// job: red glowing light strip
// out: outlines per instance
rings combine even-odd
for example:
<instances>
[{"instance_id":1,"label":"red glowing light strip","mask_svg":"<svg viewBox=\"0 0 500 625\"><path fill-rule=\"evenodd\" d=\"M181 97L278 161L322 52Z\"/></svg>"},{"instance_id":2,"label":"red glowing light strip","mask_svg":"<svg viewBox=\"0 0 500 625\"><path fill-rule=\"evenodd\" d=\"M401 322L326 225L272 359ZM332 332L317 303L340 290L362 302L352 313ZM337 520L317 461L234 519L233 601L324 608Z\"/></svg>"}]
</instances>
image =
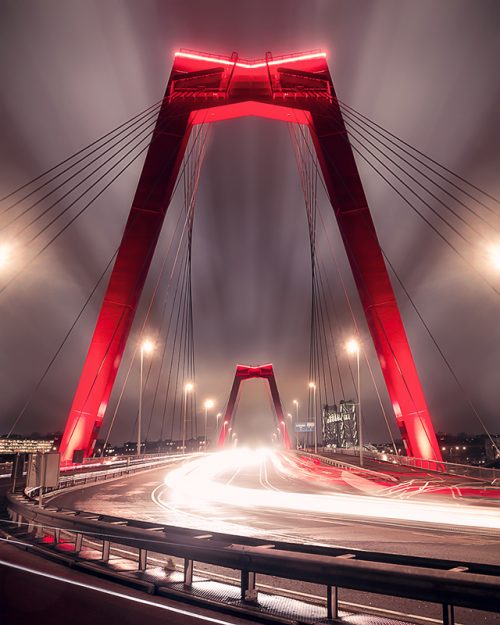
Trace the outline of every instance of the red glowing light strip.
<instances>
[{"instance_id":1,"label":"red glowing light strip","mask_svg":"<svg viewBox=\"0 0 500 625\"><path fill-rule=\"evenodd\" d=\"M182 52L175 52L174 56L196 60L212 62L216 61L216 62L227 65L232 66L236 65L238 67L248 69L255 69L273 65L272 66L293 62L308 60L316 58L326 58L326 53L322 52L303 54L304 55L293 56L272 60L268 62L264 61L254 62L253 63L236 61L236 63L228 59L214 56L188 52Z\"/></svg>"}]
</instances>

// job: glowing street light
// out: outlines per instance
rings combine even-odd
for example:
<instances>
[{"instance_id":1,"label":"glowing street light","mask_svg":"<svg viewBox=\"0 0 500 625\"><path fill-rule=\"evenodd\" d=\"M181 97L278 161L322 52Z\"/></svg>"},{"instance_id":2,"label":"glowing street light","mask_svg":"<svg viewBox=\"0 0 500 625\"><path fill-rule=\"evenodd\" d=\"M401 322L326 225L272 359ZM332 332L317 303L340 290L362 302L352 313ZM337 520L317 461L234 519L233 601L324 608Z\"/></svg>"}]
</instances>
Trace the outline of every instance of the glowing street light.
<instances>
[{"instance_id":1,"label":"glowing street light","mask_svg":"<svg viewBox=\"0 0 500 625\"><path fill-rule=\"evenodd\" d=\"M188 393L192 392L194 388L194 384L191 382L187 382L184 387L184 394L183 413L183 417L182 440L182 453L186 455L186 435L187 413L187 397Z\"/></svg>"},{"instance_id":2,"label":"glowing street light","mask_svg":"<svg viewBox=\"0 0 500 625\"><path fill-rule=\"evenodd\" d=\"M315 453L317 453L318 447L317 422L316 399L316 385L314 381L309 381L309 389L313 391L313 408L314 430L314 447Z\"/></svg>"},{"instance_id":3,"label":"glowing street light","mask_svg":"<svg viewBox=\"0 0 500 625\"><path fill-rule=\"evenodd\" d=\"M143 380L143 368L144 354L151 354L154 350L155 345L153 341L147 338L141 342L140 349L140 376L139 399L138 421L137 442L137 456L140 456L141 452L141 433L142 411Z\"/></svg>"},{"instance_id":4,"label":"glowing street light","mask_svg":"<svg viewBox=\"0 0 500 625\"><path fill-rule=\"evenodd\" d=\"M205 412L205 425L204 440L204 444L205 452L207 449L207 428L208 414L208 410L214 407L214 401L210 399L207 399L204 404Z\"/></svg>"},{"instance_id":5,"label":"glowing street light","mask_svg":"<svg viewBox=\"0 0 500 625\"><path fill-rule=\"evenodd\" d=\"M360 466L363 466L363 436L361 414L361 399L360 376L360 344L354 337L346 343L346 351L351 355L356 355L357 369L357 383L358 405L358 427L359 449Z\"/></svg>"},{"instance_id":6,"label":"glowing street light","mask_svg":"<svg viewBox=\"0 0 500 625\"><path fill-rule=\"evenodd\" d=\"M346 343L346 349L349 354L352 355L359 353L359 344L357 340L353 338Z\"/></svg>"}]
</instances>

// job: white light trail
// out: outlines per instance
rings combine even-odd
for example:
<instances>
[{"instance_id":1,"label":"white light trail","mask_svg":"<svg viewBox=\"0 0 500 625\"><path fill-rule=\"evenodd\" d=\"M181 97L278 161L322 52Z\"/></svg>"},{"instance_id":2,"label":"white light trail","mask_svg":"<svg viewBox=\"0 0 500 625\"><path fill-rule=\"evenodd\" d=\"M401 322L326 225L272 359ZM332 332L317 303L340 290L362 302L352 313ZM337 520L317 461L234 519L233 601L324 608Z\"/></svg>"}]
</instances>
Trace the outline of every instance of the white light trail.
<instances>
[{"instance_id":1,"label":"white light trail","mask_svg":"<svg viewBox=\"0 0 500 625\"><path fill-rule=\"evenodd\" d=\"M303 492L291 492L274 489L270 490L237 486L232 483L224 483L223 479L226 474L258 468L257 477L267 462L271 462L278 471L290 478L291 470L284 467L280 454L264 448L256 451L240 448L236 450L220 452L207 458L196 459L169 473L165 479L172 501L187 508L195 502L197 507L215 504L240 507L246 510L261 509L281 510L314 514L369 518L378 520L412 522L429 525L442 525L500 530L500 515L497 506L488 507L484 505L469 506L454 501L447 503L418 500L404 501L395 499L383 489L374 484L373 495L332 492L318 494ZM353 473L341 471L345 482L355 487L358 480L352 481ZM303 482L306 478L314 484L310 475L301 475L298 467L294 476ZM363 479L363 491L368 480Z\"/></svg>"}]
</instances>

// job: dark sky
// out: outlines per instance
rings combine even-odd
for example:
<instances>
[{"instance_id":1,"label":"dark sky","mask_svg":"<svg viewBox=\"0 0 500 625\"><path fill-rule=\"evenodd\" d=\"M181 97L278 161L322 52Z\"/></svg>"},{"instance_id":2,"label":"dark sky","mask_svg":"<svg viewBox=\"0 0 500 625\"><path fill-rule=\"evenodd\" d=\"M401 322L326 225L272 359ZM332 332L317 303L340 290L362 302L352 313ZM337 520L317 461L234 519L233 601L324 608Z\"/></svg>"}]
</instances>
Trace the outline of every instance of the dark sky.
<instances>
[{"instance_id":1,"label":"dark sky","mask_svg":"<svg viewBox=\"0 0 500 625\"><path fill-rule=\"evenodd\" d=\"M498 79L500 10L498 1L419 0L271 0L184 0L177 2L162 0L1 0L0 9L0 195L5 194L160 99L170 72L173 51L182 47L252 58L320 47L326 51L339 97L420 149L498 197L500 193L500 83ZM236 361L252 365L273 361L286 411L295 397L304 408L307 395L309 344L310 266L305 211L287 128L268 120L246 119L221 123L214 130L202 175L194 228L193 279L198 400L213 396L220 410L227 398ZM0 297L0 430L7 432L119 241L140 171L139 162ZM382 246L397 269L490 430L499 430L500 300L465 264L452 254L379 178L360 161L360 171ZM480 427L403 294L396 288L408 334L437 430L480 431ZM17 429L21 432L62 430L98 311L99 300L96 296ZM387 408L390 408L335 225L321 196L327 226L359 318L364 342ZM367 371L362 371L367 438L386 441L387 434ZM137 400L137 367L128 385L113 440L129 439ZM240 419L249 419L269 409L263 393L254 382L242 398ZM353 330L339 288L337 294L341 320L336 339L342 342ZM500 286L500 275L486 267L480 242L468 257ZM326 267L334 267L325 237L320 237L320 252Z\"/></svg>"}]
</instances>

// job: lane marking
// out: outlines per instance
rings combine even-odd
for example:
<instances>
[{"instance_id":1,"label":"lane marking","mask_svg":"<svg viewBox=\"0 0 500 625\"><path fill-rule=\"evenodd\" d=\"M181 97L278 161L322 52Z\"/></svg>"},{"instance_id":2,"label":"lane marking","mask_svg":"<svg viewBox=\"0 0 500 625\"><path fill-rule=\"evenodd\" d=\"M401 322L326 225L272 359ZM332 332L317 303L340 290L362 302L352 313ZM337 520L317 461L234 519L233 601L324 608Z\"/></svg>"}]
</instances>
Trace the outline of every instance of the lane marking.
<instances>
[{"instance_id":1,"label":"lane marking","mask_svg":"<svg viewBox=\"0 0 500 625\"><path fill-rule=\"evenodd\" d=\"M149 600L131 596L123 593L114 591L89 584L84 583L41 571L0 559L0 565L30 574L77 587L82 588L142 605L145 605L206 622L214 623L220 625L234 625L234 621L227 621L216 618L198 614L185 609L176 608L172 606L162 604Z\"/></svg>"}]
</instances>

